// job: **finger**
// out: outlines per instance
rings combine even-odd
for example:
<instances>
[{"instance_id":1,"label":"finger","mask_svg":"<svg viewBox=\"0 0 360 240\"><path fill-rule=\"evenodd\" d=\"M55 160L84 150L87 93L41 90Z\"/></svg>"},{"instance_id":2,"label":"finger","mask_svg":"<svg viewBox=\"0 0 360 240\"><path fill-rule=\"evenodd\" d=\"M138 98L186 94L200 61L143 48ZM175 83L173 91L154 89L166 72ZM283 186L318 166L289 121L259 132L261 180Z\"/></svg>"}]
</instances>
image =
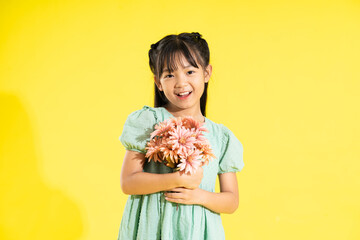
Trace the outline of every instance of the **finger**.
<instances>
[{"instance_id":1,"label":"finger","mask_svg":"<svg viewBox=\"0 0 360 240\"><path fill-rule=\"evenodd\" d=\"M164 196L167 197L179 199L182 198L183 194L182 193L172 192L167 192L169 193L164 193Z\"/></svg>"},{"instance_id":2,"label":"finger","mask_svg":"<svg viewBox=\"0 0 360 240\"><path fill-rule=\"evenodd\" d=\"M170 202L176 203L187 204L185 201L186 200L181 199L166 197L165 198L166 200Z\"/></svg>"},{"instance_id":3,"label":"finger","mask_svg":"<svg viewBox=\"0 0 360 240\"><path fill-rule=\"evenodd\" d=\"M182 192L186 189L184 188L172 188L174 189L170 189L169 191L174 192Z\"/></svg>"}]
</instances>

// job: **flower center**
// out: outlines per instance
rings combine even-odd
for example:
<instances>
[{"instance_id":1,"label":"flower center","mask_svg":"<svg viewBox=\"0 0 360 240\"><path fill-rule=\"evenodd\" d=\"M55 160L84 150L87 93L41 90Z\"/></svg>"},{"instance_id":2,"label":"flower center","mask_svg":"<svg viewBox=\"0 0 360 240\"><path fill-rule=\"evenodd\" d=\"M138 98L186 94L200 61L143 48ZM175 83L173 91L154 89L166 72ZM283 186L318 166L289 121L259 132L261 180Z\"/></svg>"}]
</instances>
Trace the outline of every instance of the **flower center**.
<instances>
[{"instance_id":1,"label":"flower center","mask_svg":"<svg viewBox=\"0 0 360 240\"><path fill-rule=\"evenodd\" d=\"M179 140L179 143L184 144L186 143L186 139L183 137L182 136Z\"/></svg>"}]
</instances>

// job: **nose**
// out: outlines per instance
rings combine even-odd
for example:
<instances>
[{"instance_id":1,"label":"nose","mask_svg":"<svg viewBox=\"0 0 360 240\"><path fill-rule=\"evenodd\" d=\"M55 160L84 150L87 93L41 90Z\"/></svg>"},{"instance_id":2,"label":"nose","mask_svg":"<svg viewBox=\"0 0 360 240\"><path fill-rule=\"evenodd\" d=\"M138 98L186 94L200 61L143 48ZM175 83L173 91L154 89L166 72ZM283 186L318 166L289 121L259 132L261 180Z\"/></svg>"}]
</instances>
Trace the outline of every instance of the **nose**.
<instances>
[{"instance_id":1,"label":"nose","mask_svg":"<svg viewBox=\"0 0 360 240\"><path fill-rule=\"evenodd\" d=\"M187 85L188 84L187 82L187 78L185 74L180 74L177 79L176 84L175 88L176 87L181 88Z\"/></svg>"}]
</instances>

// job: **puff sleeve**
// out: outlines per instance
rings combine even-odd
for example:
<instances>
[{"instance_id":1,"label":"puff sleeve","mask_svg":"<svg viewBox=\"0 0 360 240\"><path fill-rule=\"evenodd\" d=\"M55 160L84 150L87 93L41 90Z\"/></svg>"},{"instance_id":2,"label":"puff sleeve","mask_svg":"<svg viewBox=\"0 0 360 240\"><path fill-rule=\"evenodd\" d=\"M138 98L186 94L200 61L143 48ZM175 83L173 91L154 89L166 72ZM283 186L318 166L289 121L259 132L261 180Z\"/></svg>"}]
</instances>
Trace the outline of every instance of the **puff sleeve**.
<instances>
[{"instance_id":1,"label":"puff sleeve","mask_svg":"<svg viewBox=\"0 0 360 240\"><path fill-rule=\"evenodd\" d=\"M223 135L223 139L222 154L219 160L219 169L218 174L220 174L228 172L237 172L241 171L244 166L243 157L243 147L241 143L236 137L228 128L223 125L222 125L224 133Z\"/></svg>"},{"instance_id":2,"label":"puff sleeve","mask_svg":"<svg viewBox=\"0 0 360 240\"><path fill-rule=\"evenodd\" d=\"M145 106L141 109L131 113L128 117L124 125L122 133L119 139L123 145L127 150L136 151L145 154L146 152L145 148L147 143L150 139L150 134L153 132L154 126L157 122L156 117L156 113L151 107Z\"/></svg>"}]
</instances>

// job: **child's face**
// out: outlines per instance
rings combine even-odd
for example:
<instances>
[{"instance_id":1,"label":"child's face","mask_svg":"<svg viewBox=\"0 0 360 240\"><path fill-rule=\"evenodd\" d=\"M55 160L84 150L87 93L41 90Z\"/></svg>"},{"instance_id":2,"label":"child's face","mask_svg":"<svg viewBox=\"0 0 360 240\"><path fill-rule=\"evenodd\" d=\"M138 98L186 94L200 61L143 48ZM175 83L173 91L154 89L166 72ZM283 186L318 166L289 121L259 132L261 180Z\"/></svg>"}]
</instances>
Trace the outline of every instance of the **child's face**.
<instances>
[{"instance_id":1,"label":"child's face","mask_svg":"<svg viewBox=\"0 0 360 240\"><path fill-rule=\"evenodd\" d=\"M204 84L209 81L211 74L212 67L209 64L205 72L199 63L196 64L200 67L198 68L192 66L186 59L183 55L178 55L178 61L177 68L173 72L169 72L166 67L160 78L156 83L160 91L163 91L166 97L169 101L169 108L175 110L186 109L192 112L197 112L200 108L200 99L203 93L204 89Z\"/></svg>"}]
</instances>

